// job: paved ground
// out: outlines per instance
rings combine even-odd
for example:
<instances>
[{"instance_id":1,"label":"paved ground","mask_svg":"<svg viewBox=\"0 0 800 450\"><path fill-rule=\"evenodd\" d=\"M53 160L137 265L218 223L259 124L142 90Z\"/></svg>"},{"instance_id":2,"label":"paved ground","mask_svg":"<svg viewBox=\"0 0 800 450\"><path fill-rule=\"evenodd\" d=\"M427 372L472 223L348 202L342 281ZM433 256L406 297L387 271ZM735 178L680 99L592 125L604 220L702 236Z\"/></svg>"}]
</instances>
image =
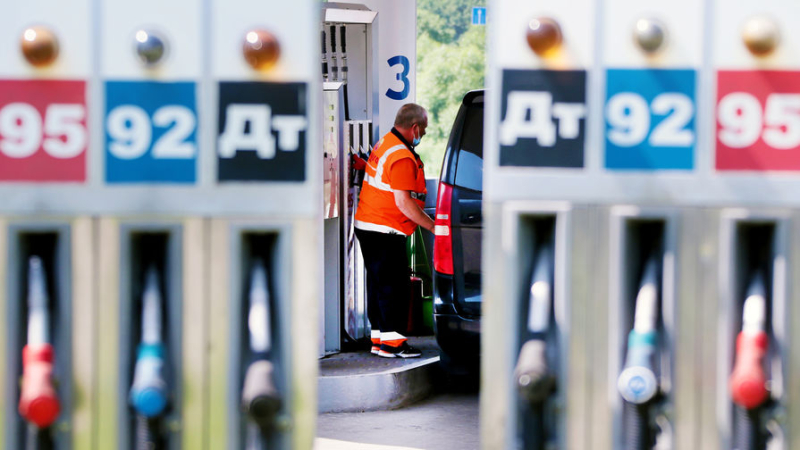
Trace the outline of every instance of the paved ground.
<instances>
[{"instance_id":1,"label":"paved ground","mask_svg":"<svg viewBox=\"0 0 800 450\"><path fill-rule=\"evenodd\" d=\"M335 413L323 414L318 417L317 436L315 450L476 450L479 446L478 393L474 389L469 392L446 392L400 410L359 413Z\"/></svg>"},{"instance_id":2,"label":"paved ground","mask_svg":"<svg viewBox=\"0 0 800 450\"><path fill-rule=\"evenodd\" d=\"M438 357L438 348L434 336L416 336L409 338L409 344L421 350L422 354L421 358L384 358L371 354L366 346L363 351L343 352L328 356L320 360L320 377L350 375L359 374L359 375L380 373L401 368L405 366L414 366L427 359Z\"/></svg>"}]
</instances>

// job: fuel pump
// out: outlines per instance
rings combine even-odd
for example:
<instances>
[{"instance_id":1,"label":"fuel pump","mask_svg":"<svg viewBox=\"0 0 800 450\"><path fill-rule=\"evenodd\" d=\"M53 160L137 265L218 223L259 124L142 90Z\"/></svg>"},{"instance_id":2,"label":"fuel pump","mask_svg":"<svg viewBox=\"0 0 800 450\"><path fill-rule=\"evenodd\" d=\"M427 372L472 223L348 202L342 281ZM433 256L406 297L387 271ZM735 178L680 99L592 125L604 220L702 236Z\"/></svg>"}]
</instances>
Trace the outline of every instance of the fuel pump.
<instances>
[{"instance_id":1,"label":"fuel pump","mask_svg":"<svg viewBox=\"0 0 800 450\"><path fill-rule=\"evenodd\" d=\"M551 313L553 306L552 284L553 278L553 251L551 245L547 244L538 252L532 273L528 298L528 312L526 340L521 348L514 373L516 387L521 398L522 420L521 428L524 448L537 450L544 449L552 437L546 428L546 418L545 403L553 393L556 385L556 378L548 362L547 348L548 344L547 340L551 325Z\"/></svg>"},{"instance_id":2,"label":"fuel pump","mask_svg":"<svg viewBox=\"0 0 800 450\"><path fill-rule=\"evenodd\" d=\"M40 256L30 256L28 263L28 318L27 343L22 352L22 361L23 367L20 388L19 411L22 417L28 422L25 449L39 449L43 430L52 425L60 413L60 405L53 379L54 351L50 341L50 319L45 271Z\"/></svg>"},{"instance_id":3,"label":"fuel pump","mask_svg":"<svg viewBox=\"0 0 800 450\"><path fill-rule=\"evenodd\" d=\"M270 359L272 347L272 329L271 324L272 316L266 268L262 260L258 258L253 261L250 276L248 315L249 347L252 359L245 373L242 390L241 407L249 419L246 432L246 449L253 450L265 448L265 437L273 428L276 416L282 405L282 400L274 381L274 367Z\"/></svg>"},{"instance_id":4,"label":"fuel pump","mask_svg":"<svg viewBox=\"0 0 800 450\"><path fill-rule=\"evenodd\" d=\"M748 284L742 315L742 328L736 340L735 363L729 382L731 395L736 409L734 420L734 447L739 450L765 450L764 436L759 423L762 410L769 396L766 386L768 381L764 369L765 358L768 350L769 337L766 331L767 299L763 273L759 271L753 275Z\"/></svg>"},{"instance_id":5,"label":"fuel pump","mask_svg":"<svg viewBox=\"0 0 800 450\"><path fill-rule=\"evenodd\" d=\"M626 450L642 450L652 448L654 444L654 437L650 430L650 404L656 396L659 388L654 363L658 345L658 318L659 314L657 260L652 255L645 264L634 306L634 326L628 335L627 352L624 368L617 379L617 388L624 400L623 413L624 440Z\"/></svg>"},{"instance_id":6,"label":"fuel pump","mask_svg":"<svg viewBox=\"0 0 800 450\"><path fill-rule=\"evenodd\" d=\"M142 298L141 323L141 342L138 346L133 379L129 395L129 401L136 414L135 446L136 450L153 450L161 447L159 433L159 417L163 415L168 404L169 390L164 374L166 348L163 337L162 328L163 304L160 287L160 280L156 267L150 266L147 270Z\"/></svg>"},{"instance_id":7,"label":"fuel pump","mask_svg":"<svg viewBox=\"0 0 800 450\"><path fill-rule=\"evenodd\" d=\"M403 104L415 101L414 83L415 71L415 29L401 24L414 20L416 9L413 2L385 2L370 0L357 0L353 2L322 2L322 55L324 90L340 90L342 114L335 116L338 122L331 125L342 130L344 163L339 179L343 206L339 226L338 244L342 250L334 262L333 232L326 235L326 280L338 269L342 275L339 289L328 289L324 301L330 303L334 295L338 296L338 309L327 307L321 329L332 330L335 321L342 343L337 349L358 348L370 338L370 328L366 313L365 289L365 272L357 240L354 236L353 220L357 207L359 188L364 178L364 170L373 138L373 126L377 126L379 135L391 129L396 113ZM378 15L392 19L378 23ZM324 117L327 121L333 115L326 109ZM326 336L337 334L326 331Z\"/></svg>"}]
</instances>

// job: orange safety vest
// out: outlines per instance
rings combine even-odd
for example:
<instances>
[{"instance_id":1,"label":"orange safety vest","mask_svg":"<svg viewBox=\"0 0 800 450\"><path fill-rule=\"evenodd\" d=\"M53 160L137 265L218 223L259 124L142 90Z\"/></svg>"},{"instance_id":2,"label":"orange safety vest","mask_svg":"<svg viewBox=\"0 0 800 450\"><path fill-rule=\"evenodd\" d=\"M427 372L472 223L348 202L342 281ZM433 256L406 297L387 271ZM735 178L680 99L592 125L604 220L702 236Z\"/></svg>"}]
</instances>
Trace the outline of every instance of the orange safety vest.
<instances>
[{"instance_id":1,"label":"orange safety vest","mask_svg":"<svg viewBox=\"0 0 800 450\"><path fill-rule=\"evenodd\" d=\"M391 174L389 173L393 164L401 159L408 158L415 162L418 168L416 175L416 187L411 193L412 197L421 208L425 205L424 199L427 194L423 163L396 135L391 132L385 135L373 150L368 160L365 170L365 176L355 217L355 227L363 230L394 234L412 235L417 224L403 214L396 205L393 190L390 185Z\"/></svg>"}]
</instances>

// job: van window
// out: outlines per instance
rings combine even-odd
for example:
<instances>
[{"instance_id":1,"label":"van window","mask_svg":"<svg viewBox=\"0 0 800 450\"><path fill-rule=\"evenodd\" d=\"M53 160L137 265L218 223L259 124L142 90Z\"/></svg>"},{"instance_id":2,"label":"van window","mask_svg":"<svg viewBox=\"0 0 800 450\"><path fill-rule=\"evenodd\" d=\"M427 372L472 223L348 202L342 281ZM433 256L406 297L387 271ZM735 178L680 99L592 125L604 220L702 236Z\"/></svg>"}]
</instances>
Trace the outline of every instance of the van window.
<instances>
[{"instance_id":1,"label":"van window","mask_svg":"<svg viewBox=\"0 0 800 450\"><path fill-rule=\"evenodd\" d=\"M483 153L483 124L484 108L482 103L469 105L466 111L464 123L458 148L458 152L454 183L457 186L476 191L482 191Z\"/></svg>"}]
</instances>

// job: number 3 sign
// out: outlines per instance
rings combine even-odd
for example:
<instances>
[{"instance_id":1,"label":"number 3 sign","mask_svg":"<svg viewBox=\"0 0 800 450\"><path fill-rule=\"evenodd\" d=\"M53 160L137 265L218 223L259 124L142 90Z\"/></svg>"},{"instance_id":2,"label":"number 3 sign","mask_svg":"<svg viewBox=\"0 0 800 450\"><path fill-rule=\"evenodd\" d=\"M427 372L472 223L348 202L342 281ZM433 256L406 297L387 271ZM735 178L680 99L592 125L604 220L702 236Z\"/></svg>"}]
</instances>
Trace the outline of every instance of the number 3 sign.
<instances>
[{"instance_id":1,"label":"number 3 sign","mask_svg":"<svg viewBox=\"0 0 800 450\"><path fill-rule=\"evenodd\" d=\"M719 71L718 76L716 166L718 170L791 171L800 171L800 73L787 71Z\"/></svg>"},{"instance_id":2,"label":"number 3 sign","mask_svg":"<svg viewBox=\"0 0 800 450\"><path fill-rule=\"evenodd\" d=\"M88 140L86 121L85 81L28 80L0 80L0 181L28 181L39 182L86 181L86 167L85 158Z\"/></svg>"}]
</instances>

